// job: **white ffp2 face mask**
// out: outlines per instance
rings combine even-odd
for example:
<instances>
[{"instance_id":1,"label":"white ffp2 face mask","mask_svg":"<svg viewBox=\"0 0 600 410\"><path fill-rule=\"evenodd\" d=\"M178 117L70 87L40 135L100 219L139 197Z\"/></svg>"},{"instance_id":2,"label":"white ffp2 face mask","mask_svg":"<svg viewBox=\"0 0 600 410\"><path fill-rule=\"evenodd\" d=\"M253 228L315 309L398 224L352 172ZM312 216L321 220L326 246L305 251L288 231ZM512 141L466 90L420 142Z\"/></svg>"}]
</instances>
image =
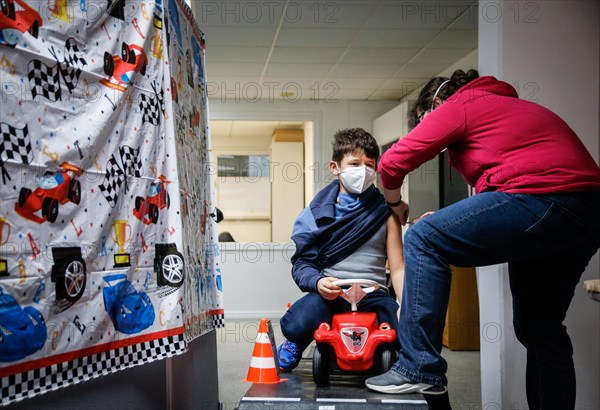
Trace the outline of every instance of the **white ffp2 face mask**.
<instances>
[{"instance_id":1,"label":"white ffp2 face mask","mask_svg":"<svg viewBox=\"0 0 600 410\"><path fill-rule=\"evenodd\" d=\"M376 178L376 171L365 165L361 165L359 166L349 166L342 170L339 175L341 182L348 192L356 194L360 194L370 187L374 182Z\"/></svg>"}]
</instances>

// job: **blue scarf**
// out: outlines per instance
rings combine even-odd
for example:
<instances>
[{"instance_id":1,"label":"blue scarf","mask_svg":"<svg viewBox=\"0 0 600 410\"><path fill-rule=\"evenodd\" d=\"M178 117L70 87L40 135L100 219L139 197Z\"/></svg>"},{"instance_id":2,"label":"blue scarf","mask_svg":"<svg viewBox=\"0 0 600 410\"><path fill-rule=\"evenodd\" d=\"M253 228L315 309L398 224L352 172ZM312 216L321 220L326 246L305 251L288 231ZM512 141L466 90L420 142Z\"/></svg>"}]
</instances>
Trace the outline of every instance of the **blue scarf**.
<instances>
[{"instance_id":1,"label":"blue scarf","mask_svg":"<svg viewBox=\"0 0 600 410\"><path fill-rule=\"evenodd\" d=\"M293 264L299 257L307 257L303 250L311 248L317 252L308 251L315 259L311 263L322 269L333 265L344 259L355 251L379 230L391 214L391 210L386 206L383 196L373 185L361 194L352 196L357 202L350 204L342 204L344 209L341 215L336 218L336 204L339 194L339 183L337 179L320 191L311 202L309 206L316 222L317 230L311 232L309 237L298 238L292 237L298 246L292 260Z\"/></svg>"}]
</instances>

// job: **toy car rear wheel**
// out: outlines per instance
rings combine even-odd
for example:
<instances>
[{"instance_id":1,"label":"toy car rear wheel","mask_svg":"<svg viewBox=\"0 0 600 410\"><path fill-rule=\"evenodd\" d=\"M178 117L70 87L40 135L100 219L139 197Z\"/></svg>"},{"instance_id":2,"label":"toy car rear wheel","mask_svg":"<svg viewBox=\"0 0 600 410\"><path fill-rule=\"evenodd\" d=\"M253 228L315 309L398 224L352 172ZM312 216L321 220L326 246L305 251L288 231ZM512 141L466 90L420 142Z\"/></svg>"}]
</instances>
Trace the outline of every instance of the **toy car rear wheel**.
<instances>
[{"instance_id":1,"label":"toy car rear wheel","mask_svg":"<svg viewBox=\"0 0 600 410\"><path fill-rule=\"evenodd\" d=\"M327 386L329 383L329 378L330 370L329 365L330 357L330 350L327 345L321 344L317 344L314 350L313 355L313 379L316 385L320 387Z\"/></svg>"},{"instance_id":2,"label":"toy car rear wheel","mask_svg":"<svg viewBox=\"0 0 600 410\"><path fill-rule=\"evenodd\" d=\"M392 365L396 362L397 358L396 351L392 348L388 347L383 349L381 353L380 370L380 374L384 373L391 369Z\"/></svg>"},{"instance_id":3,"label":"toy car rear wheel","mask_svg":"<svg viewBox=\"0 0 600 410\"><path fill-rule=\"evenodd\" d=\"M141 209L142 205L144 201L144 198L139 196L138 195L135 199L135 209L138 213Z\"/></svg>"},{"instance_id":4,"label":"toy car rear wheel","mask_svg":"<svg viewBox=\"0 0 600 410\"><path fill-rule=\"evenodd\" d=\"M16 13L14 3L8 0L0 2L0 3L2 7L1 8L2 13L6 15L9 19L16 20Z\"/></svg>"},{"instance_id":5,"label":"toy car rear wheel","mask_svg":"<svg viewBox=\"0 0 600 410\"><path fill-rule=\"evenodd\" d=\"M31 195L32 194L32 190L27 188L23 188L20 190L18 202L21 207L25 207L24 206L27 200Z\"/></svg>"},{"instance_id":6,"label":"toy car rear wheel","mask_svg":"<svg viewBox=\"0 0 600 410\"><path fill-rule=\"evenodd\" d=\"M152 223L156 224L158 221L159 211L158 207L154 204L150 204L148 210L148 216Z\"/></svg>"},{"instance_id":7,"label":"toy car rear wheel","mask_svg":"<svg viewBox=\"0 0 600 410\"><path fill-rule=\"evenodd\" d=\"M38 38L39 30L39 24L37 20L35 20L31 26L28 31L34 38Z\"/></svg>"},{"instance_id":8,"label":"toy car rear wheel","mask_svg":"<svg viewBox=\"0 0 600 410\"><path fill-rule=\"evenodd\" d=\"M42 204L42 216L44 216L48 222L52 223L56 221L58 214L58 201L53 198L45 198Z\"/></svg>"},{"instance_id":9,"label":"toy car rear wheel","mask_svg":"<svg viewBox=\"0 0 600 410\"><path fill-rule=\"evenodd\" d=\"M121 48L121 56L122 60L126 63L130 63L129 58L129 50L127 44L124 42L123 41Z\"/></svg>"},{"instance_id":10,"label":"toy car rear wheel","mask_svg":"<svg viewBox=\"0 0 600 410\"><path fill-rule=\"evenodd\" d=\"M170 197L168 191L165 195L165 201L167 210L168 209L170 208Z\"/></svg>"},{"instance_id":11,"label":"toy car rear wheel","mask_svg":"<svg viewBox=\"0 0 600 410\"><path fill-rule=\"evenodd\" d=\"M81 186L80 181L76 180L72 180L69 185L68 197L71 202L77 205L79 205L81 197Z\"/></svg>"},{"instance_id":12,"label":"toy car rear wheel","mask_svg":"<svg viewBox=\"0 0 600 410\"><path fill-rule=\"evenodd\" d=\"M114 71L114 62L113 58L111 54L107 52L105 52L103 58L103 65L104 73L109 76L109 77L113 75Z\"/></svg>"}]
</instances>

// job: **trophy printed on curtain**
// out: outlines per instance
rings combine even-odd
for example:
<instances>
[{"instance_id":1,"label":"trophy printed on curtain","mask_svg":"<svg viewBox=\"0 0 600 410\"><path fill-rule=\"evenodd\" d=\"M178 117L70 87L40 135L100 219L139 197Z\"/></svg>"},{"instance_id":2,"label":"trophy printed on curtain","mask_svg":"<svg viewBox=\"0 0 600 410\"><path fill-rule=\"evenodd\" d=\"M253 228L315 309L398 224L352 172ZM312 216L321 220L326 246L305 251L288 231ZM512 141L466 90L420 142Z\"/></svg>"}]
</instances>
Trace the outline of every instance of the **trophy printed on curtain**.
<instances>
[{"instance_id":1,"label":"trophy printed on curtain","mask_svg":"<svg viewBox=\"0 0 600 410\"><path fill-rule=\"evenodd\" d=\"M7 244L10 234L10 225L7 224L5 218L0 218L0 257L1 255L1 247ZM0 258L0 276L8 276L7 261L4 259Z\"/></svg>"},{"instance_id":2,"label":"trophy printed on curtain","mask_svg":"<svg viewBox=\"0 0 600 410\"><path fill-rule=\"evenodd\" d=\"M71 13L69 13L68 5L67 4L67 0L54 0L54 4L52 8L52 16L53 16L63 21L68 22L72 22L74 19L74 11L71 7ZM47 2L50 9L51 0Z\"/></svg>"},{"instance_id":3,"label":"trophy printed on curtain","mask_svg":"<svg viewBox=\"0 0 600 410\"><path fill-rule=\"evenodd\" d=\"M117 253L114 256L114 268L131 267L130 260L130 254L125 252L125 244L129 242L131 237L131 227L126 220L114 220L113 222L114 232L112 238L119 248Z\"/></svg>"}]
</instances>

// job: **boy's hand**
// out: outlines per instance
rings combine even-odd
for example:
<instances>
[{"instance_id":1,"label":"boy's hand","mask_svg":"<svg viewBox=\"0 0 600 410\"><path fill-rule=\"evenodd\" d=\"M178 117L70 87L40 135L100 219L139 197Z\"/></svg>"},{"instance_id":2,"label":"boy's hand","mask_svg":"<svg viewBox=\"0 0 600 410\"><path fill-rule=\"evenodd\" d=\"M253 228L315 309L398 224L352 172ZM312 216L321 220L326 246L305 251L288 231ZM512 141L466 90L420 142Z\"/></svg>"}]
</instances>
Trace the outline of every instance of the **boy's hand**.
<instances>
[{"instance_id":1,"label":"boy's hand","mask_svg":"<svg viewBox=\"0 0 600 410\"><path fill-rule=\"evenodd\" d=\"M334 282L340 279L337 278L329 277L322 277L317 283L317 289L319 293L324 299L329 300L333 300L339 296L342 292L342 290L339 286L333 285L333 281Z\"/></svg>"}]
</instances>

